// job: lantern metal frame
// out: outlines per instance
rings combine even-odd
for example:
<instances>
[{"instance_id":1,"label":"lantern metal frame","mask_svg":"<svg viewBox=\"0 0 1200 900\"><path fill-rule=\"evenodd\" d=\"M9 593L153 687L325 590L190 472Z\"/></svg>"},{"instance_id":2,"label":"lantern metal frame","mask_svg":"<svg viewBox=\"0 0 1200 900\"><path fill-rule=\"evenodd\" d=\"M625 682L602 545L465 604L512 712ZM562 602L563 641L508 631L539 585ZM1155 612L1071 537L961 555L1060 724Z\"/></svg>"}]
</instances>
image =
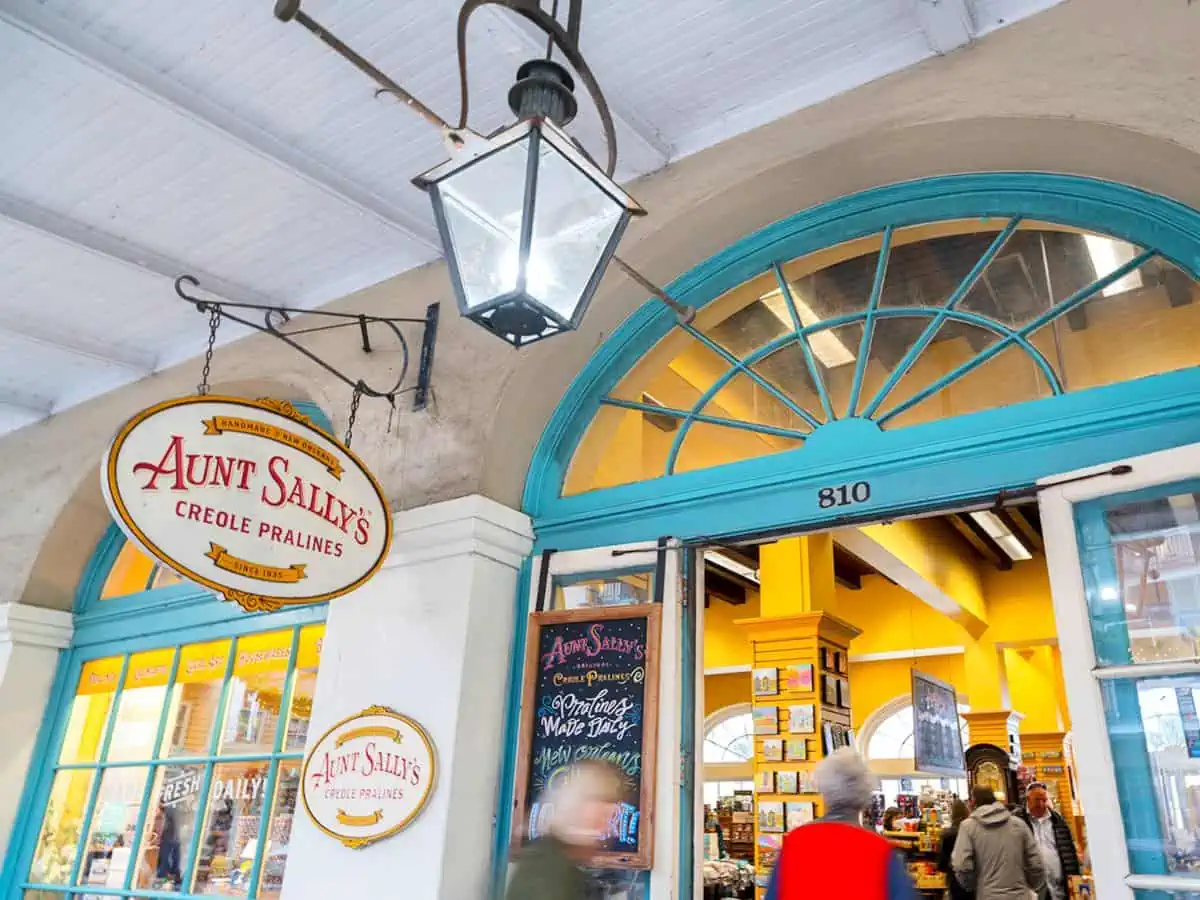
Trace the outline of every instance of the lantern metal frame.
<instances>
[{"instance_id":1,"label":"lantern metal frame","mask_svg":"<svg viewBox=\"0 0 1200 900\"><path fill-rule=\"evenodd\" d=\"M480 150L464 158L451 159L414 178L412 183L430 194L436 222L443 244L447 249L447 265L461 314L516 347L521 347L579 326L632 216L646 215L646 211L611 179L596 176L601 172L565 133L549 119L534 117L519 122L494 136ZM537 204L539 158L543 141L623 210L600 253L595 258L587 283L579 293L571 317L566 317L529 291L526 280ZM479 304L470 304L458 254L450 251L457 245L445 212L446 197L439 188L440 183L522 143L529 142L523 151L527 156L519 235L517 239L518 255L516 287ZM521 333L500 328L492 322L500 309L515 308L545 321L546 327L537 333Z\"/></svg>"},{"instance_id":2,"label":"lantern metal frame","mask_svg":"<svg viewBox=\"0 0 1200 900\"><path fill-rule=\"evenodd\" d=\"M461 313L517 347L578 327L610 263L616 264L633 281L670 307L682 322L690 322L696 311L672 297L615 254L630 217L647 212L613 181L617 158L617 139L612 114L595 77L579 49L583 0L567 0L566 28L536 0L464 0L457 20L457 51L460 88L460 116L455 127L301 9L302 0L276 0L275 15L282 22L296 22L377 83L376 96L391 95L439 130L453 157L414 179L414 184L432 194L434 213ZM530 116L485 138L468 129L469 97L466 30L472 14L485 5L499 6L528 20L547 35L546 61L550 60L554 49L559 50L592 99L604 133L607 155L603 168L584 148L544 114ZM602 252L569 318L532 299L524 289L523 279L528 259L529 236L536 193L537 143L543 139L626 210ZM519 271L521 292L509 291L474 307L469 307L453 243L438 194L437 182L527 137L532 142L525 184ZM515 340L504 337L479 314L495 311L506 305L538 315L550 323L541 333ZM467 159L452 158L465 151ZM492 146L476 149L482 141Z\"/></svg>"}]
</instances>

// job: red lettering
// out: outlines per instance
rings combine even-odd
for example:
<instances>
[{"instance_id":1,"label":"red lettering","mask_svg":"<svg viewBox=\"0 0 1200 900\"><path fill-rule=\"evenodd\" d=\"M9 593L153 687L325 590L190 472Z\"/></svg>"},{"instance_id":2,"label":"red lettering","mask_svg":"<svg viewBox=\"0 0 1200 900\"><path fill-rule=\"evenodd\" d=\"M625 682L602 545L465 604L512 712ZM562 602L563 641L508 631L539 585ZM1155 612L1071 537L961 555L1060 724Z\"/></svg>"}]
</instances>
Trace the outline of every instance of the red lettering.
<instances>
[{"instance_id":1,"label":"red lettering","mask_svg":"<svg viewBox=\"0 0 1200 900\"><path fill-rule=\"evenodd\" d=\"M284 481L283 474L287 473L289 466L288 460L281 456L275 456L268 462L268 472L278 492L278 498L273 500L268 497L268 492L270 485L264 486L261 495L261 500L268 505L276 507L281 506L286 502L286 487Z\"/></svg>"},{"instance_id":2,"label":"red lettering","mask_svg":"<svg viewBox=\"0 0 1200 900\"><path fill-rule=\"evenodd\" d=\"M343 553L343 547L342 543L336 542L333 546L333 555L338 558L342 557Z\"/></svg>"},{"instance_id":3,"label":"red lettering","mask_svg":"<svg viewBox=\"0 0 1200 900\"><path fill-rule=\"evenodd\" d=\"M234 457L219 457L215 459L215 467L211 484L214 486L219 486L230 487L232 480L235 461Z\"/></svg>"},{"instance_id":4,"label":"red lettering","mask_svg":"<svg viewBox=\"0 0 1200 900\"><path fill-rule=\"evenodd\" d=\"M240 478L238 485L238 490L248 490L248 483L250 475L256 470L257 464L250 460L244 459L240 459L235 463L240 470Z\"/></svg>"},{"instance_id":5,"label":"red lettering","mask_svg":"<svg viewBox=\"0 0 1200 900\"><path fill-rule=\"evenodd\" d=\"M175 507L175 513L179 518L187 518L187 501L179 500Z\"/></svg>"},{"instance_id":6,"label":"red lettering","mask_svg":"<svg viewBox=\"0 0 1200 900\"><path fill-rule=\"evenodd\" d=\"M277 542L280 541L281 535L283 529L279 526L274 526L271 528L270 539Z\"/></svg>"},{"instance_id":7,"label":"red lettering","mask_svg":"<svg viewBox=\"0 0 1200 900\"><path fill-rule=\"evenodd\" d=\"M197 504L193 503L189 503L188 508L188 519L196 521L200 521L201 513L201 507Z\"/></svg>"},{"instance_id":8,"label":"red lettering","mask_svg":"<svg viewBox=\"0 0 1200 900\"><path fill-rule=\"evenodd\" d=\"M157 481L160 476L173 476L174 480L171 490L185 490L183 452L183 436L174 434L163 456L157 465L147 462L141 462L134 465L132 470L136 475L146 471L153 473L149 479L143 486L142 490L158 490Z\"/></svg>"},{"instance_id":9,"label":"red lettering","mask_svg":"<svg viewBox=\"0 0 1200 900\"><path fill-rule=\"evenodd\" d=\"M207 525L213 524L214 511L212 507L205 507L203 515L203 523Z\"/></svg>"},{"instance_id":10,"label":"red lettering","mask_svg":"<svg viewBox=\"0 0 1200 900\"><path fill-rule=\"evenodd\" d=\"M356 530L354 538L357 544L364 545L369 541L369 534L370 522L360 516L356 523Z\"/></svg>"}]
</instances>

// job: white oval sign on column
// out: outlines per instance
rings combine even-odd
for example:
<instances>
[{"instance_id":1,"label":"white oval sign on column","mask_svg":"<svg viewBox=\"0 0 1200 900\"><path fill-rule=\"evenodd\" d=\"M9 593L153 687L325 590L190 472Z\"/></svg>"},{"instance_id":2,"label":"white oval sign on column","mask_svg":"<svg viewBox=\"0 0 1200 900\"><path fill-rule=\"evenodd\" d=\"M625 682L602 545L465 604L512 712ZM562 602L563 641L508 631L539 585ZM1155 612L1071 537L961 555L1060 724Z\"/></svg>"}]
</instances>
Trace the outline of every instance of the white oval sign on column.
<instances>
[{"instance_id":1,"label":"white oval sign on column","mask_svg":"<svg viewBox=\"0 0 1200 900\"><path fill-rule=\"evenodd\" d=\"M387 502L377 481L355 455L286 402L196 395L168 401L141 412L121 428L105 456L101 482L109 509L130 539L173 570L254 612L327 600L356 589L379 569L391 544L392 524Z\"/></svg>"},{"instance_id":2,"label":"white oval sign on column","mask_svg":"<svg viewBox=\"0 0 1200 900\"><path fill-rule=\"evenodd\" d=\"M384 706L372 706L335 724L318 740L306 758L302 775L301 795L305 808L317 827L340 842L356 850L393 835L407 827L423 810L431 795L436 775L436 763L432 742L418 723Z\"/></svg>"}]
</instances>

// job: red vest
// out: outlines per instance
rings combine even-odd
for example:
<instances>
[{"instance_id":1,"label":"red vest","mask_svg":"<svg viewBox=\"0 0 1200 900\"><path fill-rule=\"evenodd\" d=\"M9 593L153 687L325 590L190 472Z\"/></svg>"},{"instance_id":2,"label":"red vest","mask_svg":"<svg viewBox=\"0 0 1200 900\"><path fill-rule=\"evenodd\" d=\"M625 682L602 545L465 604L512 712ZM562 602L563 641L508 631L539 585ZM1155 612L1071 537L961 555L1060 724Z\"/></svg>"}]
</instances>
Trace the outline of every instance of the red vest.
<instances>
[{"instance_id":1,"label":"red vest","mask_svg":"<svg viewBox=\"0 0 1200 900\"><path fill-rule=\"evenodd\" d=\"M786 836L779 859L778 900L824 900L828 898L843 898L855 900L888 900L888 872L892 850L886 840L873 832L850 824L826 822L818 822L799 827Z\"/></svg>"}]
</instances>

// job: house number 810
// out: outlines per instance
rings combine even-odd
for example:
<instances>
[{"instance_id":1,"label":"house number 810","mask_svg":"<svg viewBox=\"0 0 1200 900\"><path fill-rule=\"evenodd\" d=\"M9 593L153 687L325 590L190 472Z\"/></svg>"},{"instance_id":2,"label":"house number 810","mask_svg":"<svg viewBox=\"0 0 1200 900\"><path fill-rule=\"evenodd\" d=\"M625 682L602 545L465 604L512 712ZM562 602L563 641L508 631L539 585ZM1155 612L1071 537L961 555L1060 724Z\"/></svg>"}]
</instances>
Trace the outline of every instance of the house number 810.
<instances>
[{"instance_id":1,"label":"house number 810","mask_svg":"<svg viewBox=\"0 0 1200 900\"><path fill-rule=\"evenodd\" d=\"M862 481L851 484L824 488L818 491L819 507L823 509L858 504L867 502L871 496L871 487L869 482Z\"/></svg>"}]
</instances>

